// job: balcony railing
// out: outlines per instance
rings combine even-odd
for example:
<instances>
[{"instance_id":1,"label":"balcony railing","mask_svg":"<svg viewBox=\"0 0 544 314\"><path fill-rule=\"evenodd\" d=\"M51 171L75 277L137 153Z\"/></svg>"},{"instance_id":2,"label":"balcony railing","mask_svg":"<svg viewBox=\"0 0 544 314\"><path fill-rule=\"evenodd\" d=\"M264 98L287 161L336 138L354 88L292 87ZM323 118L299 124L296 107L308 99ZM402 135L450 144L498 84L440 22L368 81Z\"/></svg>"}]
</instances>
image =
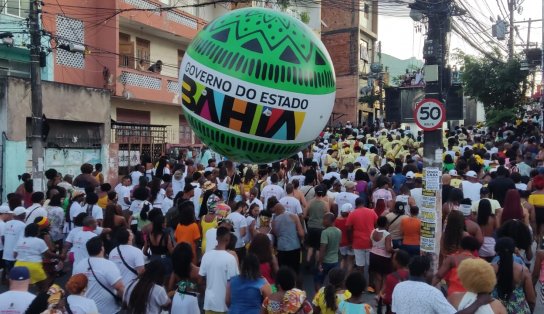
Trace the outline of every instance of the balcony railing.
<instances>
[{"instance_id":1,"label":"balcony railing","mask_svg":"<svg viewBox=\"0 0 544 314\"><path fill-rule=\"evenodd\" d=\"M122 0L127 4L128 4L137 8L149 10L154 14L157 15L165 14L167 20L171 21L178 24L185 26L191 29L198 30L199 21L197 18L193 17L182 11L173 9L170 9L162 11L161 9L162 5L161 4L151 0Z\"/></svg>"},{"instance_id":2,"label":"balcony railing","mask_svg":"<svg viewBox=\"0 0 544 314\"><path fill-rule=\"evenodd\" d=\"M175 104L179 104L179 95L181 90L177 79L171 77L165 76L151 72L146 72L123 67L119 67L118 70L119 75L118 84L115 95L137 99Z\"/></svg>"}]
</instances>

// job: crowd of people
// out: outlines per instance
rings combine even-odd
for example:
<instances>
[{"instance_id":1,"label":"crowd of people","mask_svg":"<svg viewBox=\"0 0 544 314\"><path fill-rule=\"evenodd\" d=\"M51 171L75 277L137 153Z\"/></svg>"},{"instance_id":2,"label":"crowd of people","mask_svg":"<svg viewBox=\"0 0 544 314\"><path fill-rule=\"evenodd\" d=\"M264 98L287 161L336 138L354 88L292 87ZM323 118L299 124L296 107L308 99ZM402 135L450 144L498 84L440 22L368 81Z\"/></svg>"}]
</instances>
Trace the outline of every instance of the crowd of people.
<instances>
[{"instance_id":1,"label":"crowd of people","mask_svg":"<svg viewBox=\"0 0 544 314\"><path fill-rule=\"evenodd\" d=\"M0 207L2 280L10 289L0 295L0 313L207 313L281 314L298 313L401 313L530 313L543 304L544 274L544 253L541 249L544 235L544 145L539 144L539 129L528 120L496 129L480 127L454 128L444 132L442 191L442 234L437 269L433 269L431 257L420 250L423 183L422 136L393 126L355 128L349 123L342 128L324 130L310 147L283 161L264 165L243 164L215 157L205 148L201 153L182 151L179 156L164 156L153 163L145 159L115 185L108 183L100 165L83 164L78 177L63 176L54 169L46 170L46 191L34 191L30 174L21 175L22 183ZM313 274L313 287L305 287L303 275Z\"/></svg>"}]
</instances>

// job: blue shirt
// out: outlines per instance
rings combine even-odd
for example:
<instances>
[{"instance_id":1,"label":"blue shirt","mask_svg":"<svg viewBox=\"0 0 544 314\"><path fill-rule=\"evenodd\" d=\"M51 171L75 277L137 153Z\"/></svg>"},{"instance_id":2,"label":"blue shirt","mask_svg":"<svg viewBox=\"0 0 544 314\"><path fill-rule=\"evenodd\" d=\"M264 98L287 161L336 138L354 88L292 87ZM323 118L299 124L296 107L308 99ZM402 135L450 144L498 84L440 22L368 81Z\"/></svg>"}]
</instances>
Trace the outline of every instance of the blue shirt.
<instances>
[{"instance_id":1,"label":"blue shirt","mask_svg":"<svg viewBox=\"0 0 544 314\"><path fill-rule=\"evenodd\" d=\"M261 305L263 301L263 298L260 290L262 286L266 284L266 281L263 277L256 280L246 280L239 275L234 277L230 281L231 304L228 313L231 314L261 314Z\"/></svg>"},{"instance_id":2,"label":"blue shirt","mask_svg":"<svg viewBox=\"0 0 544 314\"><path fill-rule=\"evenodd\" d=\"M398 194L402 185L404 185L407 180L407 178L403 175L400 173L393 175L391 179L394 191Z\"/></svg>"}]
</instances>

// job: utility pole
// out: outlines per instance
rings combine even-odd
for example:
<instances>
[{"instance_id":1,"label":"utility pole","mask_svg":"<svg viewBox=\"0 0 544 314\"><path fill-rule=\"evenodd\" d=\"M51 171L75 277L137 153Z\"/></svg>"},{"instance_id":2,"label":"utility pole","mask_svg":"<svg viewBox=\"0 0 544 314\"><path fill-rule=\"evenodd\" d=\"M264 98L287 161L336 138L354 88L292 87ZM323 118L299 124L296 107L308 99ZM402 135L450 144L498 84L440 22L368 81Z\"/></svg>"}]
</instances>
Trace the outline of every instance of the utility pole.
<instances>
[{"instance_id":1,"label":"utility pole","mask_svg":"<svg viewBox=\"0 0 544 314\"><path fill-rule=\"evenodd\" d=\"M528 23L527 41L526 45L526 49L529 49L530 47L530 38L531 28L532 20L533 19L529 18Z\"/></svg>"},{"instance_id":2,"label":"utility pole","mask_svg":"<svg viewBox=\"0 0 544 314\"><path fill-rule=\"evenodd\" d=\"M544 131L544 0L542 0L542 17L541 21L542 25L541 52L541 65L540 63L541 69L541 87L540 91L541 91L540 105L541 113L540 122L541 126L541 130ZM544 142L544 139L541 139L541 142Z\"/></svg>"},{"instance_id":3,"label":"utility pole","mask_svg":"<svg viewBox=\"0 0 544 314\"><path fill-rule=\"evenodd\" d=\"M383 87L384 81L383 83L384 77L382 61L382 44L380 40L378 43L378 61L380 68L379 75L378 73L379 81L379 101L380 113L382 121L385 121L384 103L383 94Z\"/></svg>"},{"instance_id":4,"label":"utility pole","mask_svg":"<svg viewBox=\"0 0 544 314\"><path fill-rule=\"evenodd\" d=\"M41 44L41 33L39 16L40 12L40 1L30 0L29 21L29 30L31 38L31 46L30 50L31 64L31 83L32 129L31 137L32 151L32 174L34 191L44 191L44 152L42 136L42 121L43 114L40 60Z\"/></svg>"},{"instance_id":5,"label":"utility pole","mask_svg":"<svg viewBox=\"0 0 544 314\"><path fill-rule=\"evenodd\" d=\"M508 58L509 60L513 59L514 53L514 34L515 30L514 21L515 0L508 0L509 16L509 23L510 27L509 31L508 50Z\"/></svg>"}]
</instances>

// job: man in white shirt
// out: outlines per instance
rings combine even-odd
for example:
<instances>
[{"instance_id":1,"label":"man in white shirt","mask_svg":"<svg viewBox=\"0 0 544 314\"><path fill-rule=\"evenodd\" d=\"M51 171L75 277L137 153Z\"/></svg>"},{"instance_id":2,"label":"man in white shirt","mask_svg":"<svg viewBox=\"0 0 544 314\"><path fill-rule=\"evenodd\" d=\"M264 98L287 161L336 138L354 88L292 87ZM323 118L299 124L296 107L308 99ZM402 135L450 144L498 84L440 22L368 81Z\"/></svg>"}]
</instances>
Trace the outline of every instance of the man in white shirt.
<instances>
[{"instance_id":1,"label":"man in white shirt","mask_svg":"<svg viewBox=\"0 0 544 314\"><path fill-rule=\"evenodd\" d=\"M10 220L12 218L12 214L10 209L9 206L5 205L0 205L0 257L4 256L3 255L3 251L4 247L3 242L4 231L6 222ZM6 271L3 271L1 280L5 280L6 276ZM0 268L3 268L4 263L0 261Z\"/></svg>"},{"instance_id":2,"label":"man in white shirt","mask_svg":"<svg viewBox=\"0 0 544 314\"><path fill-rule=\"evenodd\" d=\"M340 181L341 180L341 176L339 172L338 174L337 168L337 164L336 163L332 163L328 168L328 172L323 176L323 180L336 180Z\"/></svg>"},{"instance_id":3,"label":"man in white shirt","mask_svg":"<svg viewBox=\"0 0 544 314\"><path fill-rule=\"evenodd\" d=\"M116 298L123 298L124 287L120 272L115 263L104 258L104 248L100 237L96 237L89 240L86 244L87 253L89 257L82 260L74 266L73 274L77 274L81 273L86 275L88 279L88 284L85 296L95 301L98 309L99 313L117 313L120 309L120 303L116 302Z\"/></svg>"},{"instance_id":4,"label":"man in white shirt","mask_svg":"<svg viewBox=\"0 0 544 314\"><path fill-rule=\"evenodd\" d=\"M225 227L226 228L232 232L234 232L233 227L233 223L230 219L226 218L222 219L218 219L218 227L216 228L211 228L207 231L205 235L206 241L206 248L205 253L206 253L215 249L218 243L217 240L217 229L221 227Z\"/></svg>"},{"instance_id":5,"label":"man in white shirt","mask_svg":"<svg viewBox=\"0 0 544 314\"><path fill-rule=\"evenodd\" d=\"M68 235L65 241L63 251L61 255L61 260L65 260L67 252L71 249L71 252L73 252L74 261L74 265L78 264L81 261L89 256L86 247L86 243L91 239L98 236L94 231L97 226L96 220L92 216L88 216L83 219L83 229L76 228L72 229Z\"/></svg>"},{"instance_id":6,"label":"man in white shirt","mask_svg":"<svg viewBox=\"0 0 544 314\"><path fill-rule=\"evenodd\" d=\"M165 196L161 204L161 210L164 216L168 211L169 209L173 207L173 191L172 186L168 186L165 190Z\"/></svg>"},{"instance_id":7,"label":"man in white shirt","mask_svg":"<svg viewBox=\"0 0 544 314\"><path fill-rule=\"evenodd\" d=\"M145 260L143 251L132 245L133 241L133 235L131 231L126 229L120 229L117 234L117 242L120 244L109 253L109 260L115 263L120 271L125 288L144 271Z\"/></svg>"},{"instance_id":8,"label":"man in white shirt","mask_svg":"<svg viewBox=\"0 0 544 314\"><path fill-rule=\"evenodd\" d=\"M469 170L465 175L465 180L463 180L461 184L464 197L471 199L472 203L478 202L480 199L480 191L483 185L479 181L476 171Z\"/></svg>"},{"instance_id":9,"label":"man in white shirt","mask_svg":"<svg viewBox=\"0 0 544 314\"><path fill-rule=\"evenodd\" d=\"M243 214L247 211L247 204L241 201L236 204L236 208L226 217L232 221L234 229L234 234L237 238L235 246L235 250L238 256L239 260L243 260L246 252L245 243L244 239L245 239L247 232L247 221Z\"/></svg>"},{"instance_id":10,"label":"man in white shirt","mask_svg":"<svg viewBox=\"0 0 544 314\"><path fill-rule=\"evenodd\" d=\"M347 191L338 193L335 198L335 204L336 202L338 208L341 209L344 204L348 203L352 205L352 208L356 208L355 204L356 200L359 196L358 195L354 193L355 185L356 184L352 181L346 181L345 185L344 186L346 190ZM337 214L340 216L340 213Z\"/></svg>"},{"instance_id":11,"label":"man in white shirt","mask_svg":"<svg viewBox=\"0 0 544 314\"><path fill-rule=\"evenodd\" d=\"M26 226L24 222L23 223L26 213L25 207L20 206L13 210L13 219L7 222L4 227L3 243L4 243L3 257L4 263L5 268L4 269L7 273L13 266L15 262L15 257L14 252L15 246L19 239L24 236L24 230Z\"/></svg>"},{"instance_id":12,"label":"man in white shirt","mask_svg":"<svg viewBox=\"0 0 544 314\"><path fill-rule=\"evenodd\" d=\"M137 165L134 168L134 172L133 170L130 174L131 180L133 182L139 182L140 177L144 175L144 169L142 165Z\"/></svg>"},{"instance_id":13,"label":"man in white shirt","mask_svg":"<svg viewBox=\"0 0 544 314\"><path fill-rule=\"evenodd\" d=\"M420 209L422 205L421 203L422 201L422 179L418 177L416 177L414 181L415 186L414 188L410 190L410 194L414 200L416 204Z\"/></svg>"},{"instance_id":14,"label":"man in white shirt","mask_svg":"<svg viewBox=\"0 0 544 314\"><path fill-rule=\"evenodd\" d=\"M118 199L118 205L120 205L122 210L128 210L130 207L131 202L130 198L130 194L131 190L130 187L132 183L131 180L130 176L127 176L123 177L122 182L115 187L115 192L117 193Z\"/></svg>"},{"instance_id":15,"label":"man in white shirt","mask_svg":"<svg viewBox=\"0 0 544 314\"><path fill-rule=\"evenodd\" d=\"M257 204L259 208L259 211L261 211L264 209L264 205L261 200L258 199L258 189L254 187L249 192L249 196L247 201L248 207L251 207L252 204Z\"/></svg>"},{"instance_id":16,"label":"man in white shirt","mask_svg":"<svg viewBox=\"0 0 544 314\"><path fill-rule=\"evenodd\" d=\"M34 192L31 196L31 200L33 204L31 206L27 208L26 213L26 217L24 221L26 225L30 225L29 224L34 222L34 220L38 217L47 217L48 214L46 209L42 206L45 201L45 196L43 192Z\"/></svg>"},{"instance_id":17,"label":"man in white shirt","mask_svg":"<svg viewBox=\"0 0 544 314\"><path fill-rule=\"evenodd\" d=\"M30 275L29 270L25 267L13 267L9 274L9 291L0 294L0 313L13 314L25 314L29 306L35 298L34 294L28 292L30 283Z\"/></svg>"},{"instance_id":18,"label":"man in white shirt","mask_svg":"<svg viewBox=\"0 0 544 314\"><path fill-rule=\"evenodd\" d=\"M454 314L458 311L449 303L440 290L426 283L426 276L430 269L430 259L426 256L414 256L409 265L410 276L408 280L398 283L395 287L392 296L392 311L398 314L418 314L422 313L429 314ZM483 299L478 298L470 307L473 311L468 313L473 313L481 306L488 303L482 303Z\"/></svg>"},{"instance_id":19,"label":"man in white shirt","mask_svg":"<svg viewBox=\"0 0 544 314\"><path fill-rule=\"evenodd\" d=\"M366 171L368 168L370 164L370 160L366 155L367 152L364 148L362 151L361 149L361 155L356 158L354 162L358 162L363 170Z\"/></svg>"},{"instance_id":20,"label":"man in white shirt","mask_svg":"<svg viewBox=\"0 0 544 314\"><path fill-rule=\"evenodd\" d=\"M89 193L86 197L86 205L83 206L83 211L90 215L96 220L98 225L100 226L102 225L103 217L103 209L101 208L97 205L99 197L96 193Z\"/></svg>"},{"instance_id":21,"label":"man in white shirt","mask_svg":"<svg viewBox=\"0 0 544 314\"><path fill-rule=\"evenodd\" d=\"M233 277L239 274L238 266L235 258L225 250L230 240L231 234L229 229L220 226L217 230L217 244L216 248L206 252L202 258L199 273L200 276L204 277L206 284L206 288L203 307L205 311L210 311L222 313L229 311L225 301L226 293L226 287L229 280Z\"/></svg>"},{"instance_id":22,"label":"man in white shirt","mask_svg":"<svg viewBox=\"0 0 544 314\"><path fill-rule=\"evenodd\" d=\"M279 178L277 174L275 173L273 174L272 174L270 178L271 184L266 185L262 190L261 193L261 200L264 204L265 208L269 198L273 196L279 201L285 194L283 189L278 185Z\"/></svg>"},{"instance_id":23,"label":"man in white shirt","mask_svg":"<svg viewBox=\"0 0 544 314\"><path fill-rule=\"evenodd\" d=\"M186 177L182 170L176 170L172 178L172 183L171 183L173 191L173 195L178 195L176 194L184 190L185 183L185 179Z\"/></svg>"},{"instance_id":24,"label":"man in white shirt","mask_svg":"<svg viewBox=\"0 0 544 314\"><path fill-rule=\"evenodd\" d=\"M294 197L294 188L293 184L290 183L286 185L286 191L287 195L283 197L278 201L285 207L286 211L290 212L296 215L301 216L303 212L303 210L299 200L298 199Z\"/></svg>"}]
</instances>

